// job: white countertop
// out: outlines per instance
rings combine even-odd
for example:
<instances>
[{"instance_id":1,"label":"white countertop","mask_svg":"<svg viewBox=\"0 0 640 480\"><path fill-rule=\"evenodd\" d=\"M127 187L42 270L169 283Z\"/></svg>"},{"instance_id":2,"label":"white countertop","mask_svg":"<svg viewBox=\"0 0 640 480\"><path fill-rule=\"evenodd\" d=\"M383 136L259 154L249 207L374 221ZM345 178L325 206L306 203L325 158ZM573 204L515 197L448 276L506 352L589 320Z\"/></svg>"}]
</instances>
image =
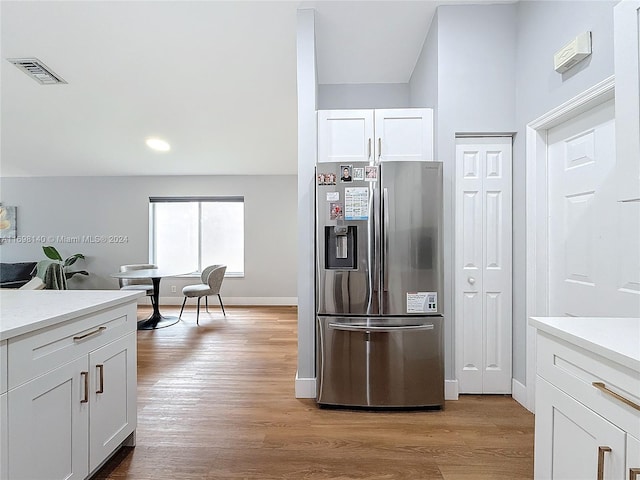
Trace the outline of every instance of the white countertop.
<instances>
[{"instance_id":1,"label":"white countertop","mask_svg":"<svg viewBox=\"0 0 640 480\"><path fill-rule=\"evenodd\" d=\"M593 352L636 371L640 372L640 318L590 317L531 317L528 322L533 327Z\"/></svg>"},{"instance_id":2,"label":"white countertop","mask_svg":"<svg viewBox=\"0 0 640 480\"><path fill-rule=\"evenodd\" d=\"M144 296L144 292L138 291L103 290L27 290L1 289L0 294L0 341L56 324L79 316L96 312L100 310L134 301L139 297Z\"/></svg>"}]
</instances>

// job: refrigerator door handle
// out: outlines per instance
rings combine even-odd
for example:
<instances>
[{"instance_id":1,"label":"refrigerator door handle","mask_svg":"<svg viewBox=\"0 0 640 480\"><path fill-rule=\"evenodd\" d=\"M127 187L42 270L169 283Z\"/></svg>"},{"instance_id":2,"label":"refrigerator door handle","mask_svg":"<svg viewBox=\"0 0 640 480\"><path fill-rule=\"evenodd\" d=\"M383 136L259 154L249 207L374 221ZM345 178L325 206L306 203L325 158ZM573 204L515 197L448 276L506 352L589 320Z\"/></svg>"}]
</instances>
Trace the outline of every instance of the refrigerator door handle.
<instances>
[{"instance_id":1,"label":"refrigerator door handle","mask_svg":"<svg viewBox=\"0 0 640 480\"><path fill-rule=\"evenodd\" d=\"M389 208L388 188L383 188L383 203L382 207L383 215L383 227L382 231L383 241L383 246L382 259L383 263L382 267L383 285L383 291L388 292L388 251L389 245L388 241L389 221Z\"/></svg>"},{"instance_id":2,"label":"refrigerator door handle","mask_svg":"<svg viewBox=\"0 0 640 480\"><path fill-rule=\"evenodd\" d=\"M367 307L367 312L373 314L378 312L374 310L374 303L379 309L379 299L374 297L379 295L378 287L379 283L379 270L377 256L378 258L377 247L379 241L377 221L375 215L372 213L376 211L378 200L377 202L376 190L372 188L370 191L371 199L371 211L369 227L369 240L368 244L369 252L369 257L368 259L370 268L369 273L369 283L368 287L369 291L369 299Z\"/></svg>"},{"instance_id":3,"label":"refrigerator door handle","mask_svg":"<svg viewBox=\"0 0 640 480\"><path fill-rule=\"evenodd\" d=\"M329 323L329 327L332 329L344 331L367 332L395 332L412 330L410 331L423 330L434 330L434 324L411 325L399 326L372 326L336 323Z\"/></svg>"}]
</instances>

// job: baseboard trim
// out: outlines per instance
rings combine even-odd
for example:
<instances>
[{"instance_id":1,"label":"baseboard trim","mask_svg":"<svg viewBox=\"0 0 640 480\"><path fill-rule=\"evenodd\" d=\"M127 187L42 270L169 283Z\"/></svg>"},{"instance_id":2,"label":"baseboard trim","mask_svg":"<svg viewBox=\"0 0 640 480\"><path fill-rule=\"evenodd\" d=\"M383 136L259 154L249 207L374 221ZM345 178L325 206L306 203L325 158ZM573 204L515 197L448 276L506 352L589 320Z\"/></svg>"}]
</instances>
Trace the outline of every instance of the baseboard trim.
<instances>
[{"instance_id":1,"label":"baseboard trim","mask_svg":"<svg viewBox=\"0 0 640 480\"><path fill-rule=\"evenodd\" d=\"M530 411L532 411L528 404L528 394L526 386L521 383L515 379L512 379L512 398L522 405L525 408Z\"/></svg>"},{"instance_id":2,"label":"baseboard trim","mask_svg":"<svg viewBox=\"0 0 640 480\"><path fill-rule=\"evenodd\" d=\"M296 372L295 385L295 398L316 398L316 378L301 378L298 376L298 372Z\"/></svg>"},{"instance_id":3,"label":"baseboard trim","mask_svg":"<svg viewBox=\"0 0 640 480\"><path fill-rule=\"evenodd\" d=\"M293 306L297 305L297 297L227 297L223 296L223 302L225 306ZM181 305L185 297L159 297L160 305L166 305L170 306ZM218 299L214 296L209 298L209 306L214 308L219 307ZM149 297L143 297L138 300L138 305L150 305L150 301ZM191 299L187 301L187 306L196 306L196 299ZM203 300L200 305L204 305Z\"/></svg>"},{"instance_id":4,"label":"baseboard trim","mask_svg":"<svg viewBox=\"0 0 640 480\"><path fill-rule=\"evenodd\" d=\"M445 400L459 400L459 391L458 380L445 380Z\"/></svg>"}]
</instances>

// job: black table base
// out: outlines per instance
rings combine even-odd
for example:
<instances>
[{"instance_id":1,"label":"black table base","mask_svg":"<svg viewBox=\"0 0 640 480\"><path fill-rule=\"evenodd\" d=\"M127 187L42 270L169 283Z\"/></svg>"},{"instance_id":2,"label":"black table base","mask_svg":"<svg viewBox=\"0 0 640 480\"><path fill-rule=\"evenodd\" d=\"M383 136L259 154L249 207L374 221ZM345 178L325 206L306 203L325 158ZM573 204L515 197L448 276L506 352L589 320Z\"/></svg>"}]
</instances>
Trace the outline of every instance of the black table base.
<instances>
[{"instance_id":1,"label":"black table base","mask_svg":"<svg viewBox=\"0 0 640 480\"><path fill-rule=\"evenodd\" d=\"M179 317L173 316L164 316L159 313L159 301L160 277L152 277L152 281L154 288L153 314L148 319L137 322L137 330L150 330L167 327L175 324L179 322Z\"/></svg>"},{"instance_id":2,"label":"black table base","mask_svg":"<svg viewBox=\"0 0 640 480\"><path fill-rule=\"evenodd\" d=\"M137 323L137 330L150 330L167 327L176 324L181 320L176 316L163 316L158 314L157 317L154 313L149 319L142 320Z\"/></svg>"}]
</instances>

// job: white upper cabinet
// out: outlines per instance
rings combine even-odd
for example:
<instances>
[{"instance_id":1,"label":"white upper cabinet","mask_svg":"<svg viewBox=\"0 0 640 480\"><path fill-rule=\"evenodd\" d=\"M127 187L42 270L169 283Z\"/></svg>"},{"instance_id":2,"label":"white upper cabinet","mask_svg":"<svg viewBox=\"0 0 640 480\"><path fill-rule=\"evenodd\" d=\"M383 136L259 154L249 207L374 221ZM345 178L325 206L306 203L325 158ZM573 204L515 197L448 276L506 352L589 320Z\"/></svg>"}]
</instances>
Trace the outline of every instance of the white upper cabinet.
<instances>
[{"instance_id":1,"label":"white upper cabinet","mask_svg":"<svg viewBox=\"0 0 640 480\"><path fill-rule=\"evenodd\" d=\"M327 162L337 162L348 164L355 162L368 162L373 156L374 120L374 110L327 110L318 112L318 163Z\"/></svg>"},{"instance_id":2,"label":"white upper cabinet","mask_svg":"<svg viewBox=\"0 0 640 480\"><path fill-rule=\"evenodd\" d=\"M616 146L618 181L618 200L640 200L640 45L640 0L623 0L614 7L614 51L615 75Z\"/></svg>"},{"instance_id":3,"label":"white upper cabinet","mask_svg":"<svg viewBox=\"0 0 640 480\"><path fill-rule=\"evenodd\" d=\"M386 109L384 110L375 110L375 131L376 139L375 143L376 161L418 161L433 160L433 109Z\"/></svg>"},{"instance_id":4,"label":"white upper cabinet","mask_svg":"<svg viewBox=\"0 0 640 480\"><path fill-rule=\"evenodd\" d=\"M433 109L412 108L408 109L360 110L330 110L318 111L318 163L333 162L348 164L355 162L410 161L426 161L433 160Z\"/></svg>"}]
</instances>

